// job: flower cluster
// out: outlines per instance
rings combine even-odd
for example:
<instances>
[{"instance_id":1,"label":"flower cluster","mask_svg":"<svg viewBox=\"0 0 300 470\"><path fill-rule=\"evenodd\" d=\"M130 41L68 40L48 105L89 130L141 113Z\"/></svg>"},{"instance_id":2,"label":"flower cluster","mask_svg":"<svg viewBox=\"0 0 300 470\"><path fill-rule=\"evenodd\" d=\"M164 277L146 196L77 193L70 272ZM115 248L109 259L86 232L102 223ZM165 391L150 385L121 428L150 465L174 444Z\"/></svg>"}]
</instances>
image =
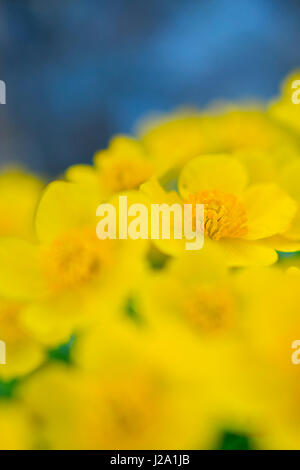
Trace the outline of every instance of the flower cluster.
<instances>
[{"instance_id":1,"label":"flower cluster","mask_svg":"<svg viewBox=\"0 0 300 470\"><path fill-rule=\"evenodd\" d=\"M300 182L300 107L293 103L291 83L300 77L299 72L287 80L281 96L266 106L222 104L203 111L185 109L167 116L151 118L139 125L136 137L120 136L113 138L108 147L95 155L93 165L74 165L59 179L48 184L21 170L2 170L0 181L0 340L6 344L6 364L0 365L0 449L212 449L224 446L229 436L242 437L250 448L300 448L300 369L295 341L300 338ZM185 251L182 240L159 240L98 239L96 235L96 208L102 203L115 201L122 194L132 202L156 203L203 204L205 241L201 251Z\"/></svg>"}]
</instances>

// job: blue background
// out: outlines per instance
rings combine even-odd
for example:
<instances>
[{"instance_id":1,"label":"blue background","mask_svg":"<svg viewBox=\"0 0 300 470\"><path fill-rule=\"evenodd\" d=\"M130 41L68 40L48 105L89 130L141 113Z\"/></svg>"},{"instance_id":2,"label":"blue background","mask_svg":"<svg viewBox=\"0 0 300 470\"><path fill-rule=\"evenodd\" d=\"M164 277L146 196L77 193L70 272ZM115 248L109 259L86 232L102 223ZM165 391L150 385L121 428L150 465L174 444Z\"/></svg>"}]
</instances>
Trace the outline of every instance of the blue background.
<instances>
[{"instance_id":1,"label":"blue background","mask_svg":"<svg viewBox=\"0 0 300 470\"><path fill-rule=\"evenodd\" d=\"M300 1L294 0L0 0L0 78L7 83L7 106L0 106L0 162L21 162L30 168L54 176L63 171L69 163L90 162L96 150L107 145L108 139L116 133L133 131L135 120L152 111L168 111L179 105L188 104L203 106L215 99L238 99L254 97L268 99L278 92L279 83L285 75L300 64Z\"/></svg>"}]
</instances>

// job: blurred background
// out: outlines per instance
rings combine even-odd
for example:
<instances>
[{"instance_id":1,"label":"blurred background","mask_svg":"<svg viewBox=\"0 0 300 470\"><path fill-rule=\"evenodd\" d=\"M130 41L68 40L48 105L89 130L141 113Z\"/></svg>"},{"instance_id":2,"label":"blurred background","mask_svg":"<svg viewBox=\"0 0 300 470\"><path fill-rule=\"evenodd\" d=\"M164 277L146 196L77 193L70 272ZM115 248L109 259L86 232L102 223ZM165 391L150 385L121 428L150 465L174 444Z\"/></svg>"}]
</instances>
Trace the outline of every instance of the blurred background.
<instances>
[{"instance_id":1,"label":"blurred background","mask_svg":"<svg viewBox=\"0 0 300 470\"><path fill-rule=\"evenodd\" d=\"M112 134L132 132L136 121L148 113L155 111L169 111L182 104L204 106L217 98L234 100L253 98L268 99L277 93L281 79L300 63L300 2L296 0L31 0L0 0L0 79L5 81L7 86L7 105L0 105L0 163L20 162L31 169L54 177L72 163L89 163L97 149L105 147Z\"/></svg>"}]
</instances>

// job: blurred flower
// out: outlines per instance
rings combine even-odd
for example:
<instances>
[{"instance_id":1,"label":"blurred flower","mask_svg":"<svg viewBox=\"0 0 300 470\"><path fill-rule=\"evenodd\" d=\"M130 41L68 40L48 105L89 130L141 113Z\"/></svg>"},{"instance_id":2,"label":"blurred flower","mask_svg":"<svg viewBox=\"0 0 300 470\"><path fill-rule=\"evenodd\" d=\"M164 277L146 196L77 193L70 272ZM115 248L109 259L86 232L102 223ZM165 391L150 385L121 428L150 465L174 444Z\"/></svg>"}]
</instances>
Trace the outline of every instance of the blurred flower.
<instances>
[{"instance_id":1,"label":"blurred flower","mask_svg":"<svg viewBox=\"0 0 300 470\"><path fill-rule=\"evenodd\" d=\"M119 192L137 189L141 183L145 182L154 174L155 168L154 162L146 152L141 143L131 138L123 136L113 138L108 149L99 151L94 158L94 167L86 165L75 165L67 170L66 177L68 180L94 187L98 190L101 198L106 199Z\"/></svg>"},{"instance_id":2,"label":"blurred flower","mask_svg":"<svg viewBox=\"0 0 300 470\"><path fill-rule=\"evenodd\" d=\"M88 189L78 184L58 182L49 185L45 191L39 205L36 216L36 232L39 243L33 244L16 239L8 239L0 240L0 265L1 291L6 297L17 300L26 300L31 302L21 314L27 328L34 333L38 340L50 345L67 341L71 334L81 325L88 325L92 317L109 315L111 305L122 301L139 270L140 249L139 244L120 240L99 240L96 236L96 209L99 203L98 196L92 188Z\"/></svg>"},{"instance_id":3,"label":"blurred flower","mask_svg":"<svg viewBox=\"0 0 300 470\"><path fill-rule=\"evenodd\" d=\"M214 123L209 117L203 116L198 111L180 111L176 113L156 118L150 118L139 126L138 133L145 147L155 160L159 161L163 172L166 172L175 167L180 166L186 161L200 154L218 150L214 140Z\"/></svg>"},{"instance_id":4,"label":"blurred flower","mask_svg":"<svg viewBox=\"0 0 300 470\"><path fill-rule=\"evenodd\" d=\"M281 149L287 155L292 152L299 152L300 143L298 138L275 121L261 108L245 106L245 108L220 104L202 112L192 111L178 112L165 117L149 119L140 126L139 134L144 145L151 155L160 161L167 173L172 169L177 171L190 159L203 154L221 152L229 153L243 150L246 151L277 152Z\"/></svg>"},{"instance_id":5,"label":"blurred flower","mask_svg":"<svg viewBox=\"0 0 300 470\"><path fill-rule=\"evenodd\" d=\"M247 382L248 393L252 396L259 412L256 416L252 413L247 419L256 421L259 444L261 448L282 449L299 448L300 436L298 426L300 409L298 404L299 390L299 367L292 362L292 355L294 351L292 347L293 342L299 338L298 333L300 329L299 316L300 270L294 269L283 272L276 268L263 270L258 268L238 273L237 281L239 288L251 292L245 303L245 329L247 341L245 345L244 356L247 360L247 367L242 374Z\"/></svg>"},{"instance_id":6,"label":"blurred flower","mask_svg":"<svg viewBox=\"0 0 300 470\"><path fill-rule=\"evenodd\" d=\"M122 330L115 334L113 329L104 331L100 327L86 335L77 347L76 356L80 364L84 364L83 370L53 367L46 369L29 380L22 389L22 396L30 413L37 418L36 435L40 436L43 447L53 449L171 449L205 447L211 446L212 438L206 413L193 380L181 382L173 376L157 362L146 359L138 332L128 334L124 323Z\"/></svg>"}]
</instances>

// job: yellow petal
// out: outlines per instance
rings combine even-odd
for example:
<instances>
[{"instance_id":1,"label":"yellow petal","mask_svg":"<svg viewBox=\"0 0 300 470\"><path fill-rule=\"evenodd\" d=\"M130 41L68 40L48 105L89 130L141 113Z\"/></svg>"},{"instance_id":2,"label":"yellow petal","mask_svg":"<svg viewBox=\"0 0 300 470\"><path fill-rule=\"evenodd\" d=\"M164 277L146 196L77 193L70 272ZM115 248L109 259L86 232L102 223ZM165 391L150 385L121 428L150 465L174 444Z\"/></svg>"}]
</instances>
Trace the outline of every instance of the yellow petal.
<instances>
[{"instance_id":1,"label":"yellow petal","mask_svg":"<svg viewBox=\"0 0 300 470\"><path fill-rule=\"evenodd\" d=\"M141 185L140 189L142 193L146 194L149 198L151 203L160 204L164 203L171 204L175 203L182 204L182 201L178 195L174 190L169 192L165 191L156 178L151 178L149 181Z\"/></svg>"},{"instance_id":2,"label":"yellow petal","mask_svg":"<svg viewBox=\"0 0 300 470\"><path fill-rule=\"evenodd\" d=\"M96 173L93 167L88 165L74 165L69 168L66 172L66 178L68 181L80 183L87 184L97 185L98 181Z\"/></svg>"},{"instance_id":3,"label":"yellow petal","mask_svg":"<svg viewBox=\"0 0 300 470\"><path fill-rule=\"evenodd\" d=\"M239 194L245 187L247 180L247 176L246 171L241 163L237 160L222 154L220 155L202 156L195 158L186 164L180 175L178 185L180 194L185 198L192 193L196 193L205 190L219 190L233 194Z\"/></svg>"},{"instance_id":4,"label":"yellow petal","mask_svg":"<svg viewBox=\"0 0 300 470\"><path fill-rule=\"evenodd\" d=\"M136 158L145 157L145 150L140 142L132 138L127 136L120 135L113 138L110 142L108 149L101 150L95 154L94 158L94 162L96 167L101 167L101 161L103 157L108 158L116 157L125 159L129 157L132 158Z\"/></svg>"},{"instance_id":5,"label":"yellow petal","mask_svg":"<svg viewBox=\"0 0 300 470\"><path fill-rule=\"evenodd\" d=\"M248 232L245 238L251 240L269 237L278 234L282 233L287 230L296 212L297 208L296 202L287 195L281 188L274 184L258 184L249 188L246 192L244 198L244 202L246 209L248 221Z\"/></svg>"},{"instance_id":6,"label":"yellow petal","mask_svg":"<svg viewBox=\"0 0 300 470\"><path fill-rule=\"evenodd\" d=\"M36 229L39 240L48 242L56 238L60 235L76 227L80 228L88 226L96 226L97 221L96 216L96 210L101 201L100 201L95 188L90 188L80 184L59 181L50 184L46 189L39 204L36 216Z\"/></svg>"},{"instance_id":7,"label":"yellow petal","mask_svg":"<svg viewBox=\"0 0 300 470\"><path fill-rule=\"evenodd\" d=\"M37 340L42 344L54 347L67 342L79 323L80 319L84 318L82 304L78 295L72 298L68 295L63 298L52 299L47 301L34 303L31 304L21 312L22 321L27 329L32 335Z\"/></svg>"},{"instance_id":8,"label":"yellow petal","mask_svg":"<svg viewBox=\"0 0 300 470\"><path fill-rule=\"evenodd\" d=\"M217 242L222 249L227 262L229 266L235 267L258 266L267 266L272 264L276 262L278 257L275 250L271 248L257 242L252 242L244 240L233 239L229 239L225 240L221 240Z\"/></svg>"},{"instance_id":9,"label":"yellow petal","mask_svg":"<svg viewBox=\"0 0 300 470\"><path fill-rule=\"evenodd\" d=\"M276 235L274 236L263 240L264 244L269 246L273 248L277 251L289 253L293 253L299 251L300 251L300 241L297 241L289 239L281 235Z\"/></svg>"},{"instance_id":10,"label":"yellow petal","mask_svg":"<svg viewBox=\"0 0 300 470\"><path fill-rule=\"evenodd\" d=\"M300 202L300 159L294 160L283 169L281 176L280 182L282 187L296 200ZM300 120L300 114L299 115Z\"/></svg>"},{"instance_id":11,"label":"yellow petal","mask_svg":"<svg viewBox=\"0 0 300 470\"><path fill-rule=\"evenodd\" d=\"M31 372L41 365L46 360L44 350L40 344L28 337L12 344L6 341L6 349L7 363L2 368L0 365L0 376L1 380L10 380L14 378L23 376Z\"/></svg>"},{"instance_id":12,"label":"yellow petal","mask_svg":"<svg viewBox=\"0 0 300 470\"><path fill-rule=\"evenodd\" d=\"M45 287L42 283L37 248L25 241L14 239L0 239L0 291L3 296L13 299L24 300L33 299L42 296L45 291Z\"/></svg>"},{"instance_id":13,"label":"yellow petal","mask_svg":"<svg viewBox=\"0 0 300 470\"><path fill-rule=\"evenodd\" d=\"M285 236L289 239L296 241L300 239L300 204L299 202L298 207L296 214L291 223L289 228L288 229L285 233Z\"/></svg>"}]
</instances>

